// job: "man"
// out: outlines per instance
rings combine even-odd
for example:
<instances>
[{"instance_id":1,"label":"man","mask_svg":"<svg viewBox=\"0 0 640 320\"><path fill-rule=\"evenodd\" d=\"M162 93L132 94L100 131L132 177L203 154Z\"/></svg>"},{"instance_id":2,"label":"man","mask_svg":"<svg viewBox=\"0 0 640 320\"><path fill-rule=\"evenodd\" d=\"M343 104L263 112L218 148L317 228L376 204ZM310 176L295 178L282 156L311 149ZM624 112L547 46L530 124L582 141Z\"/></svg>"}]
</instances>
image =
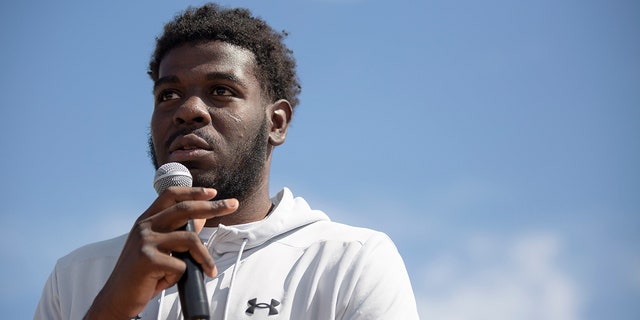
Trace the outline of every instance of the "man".
<instances>
[{"instance_id":1,"label":"man","mask_svg":"<svg viewBox=\"0 0 640 320\"><path fill-rule=\"evenodd\" d=\"M312 210L306 202L286 188L270 199L267 186L273 149L284 142L300 89L291 52L283 44L284 35L274 31L262 20L252 17L249 11L240 9L230 10L210 4L189 9L167 24L156 45L148 71L154 83L155 105L150 128L150 155L156 168L168 162L179 162L188 167L194 179L194 187L171 187L161 194L137 220L128 235L85 246L60 259L46 284L34 319L179 319L182 313L175 284L185 270L185 263L173 256L172 252L189 252L203 268L212 319L417 319L417 311L409 279L402 260L390 239L380 232L333 223L322 211ZM200 234L179 230L190 218L197 223Z\"/></svg>"}]
</instances>

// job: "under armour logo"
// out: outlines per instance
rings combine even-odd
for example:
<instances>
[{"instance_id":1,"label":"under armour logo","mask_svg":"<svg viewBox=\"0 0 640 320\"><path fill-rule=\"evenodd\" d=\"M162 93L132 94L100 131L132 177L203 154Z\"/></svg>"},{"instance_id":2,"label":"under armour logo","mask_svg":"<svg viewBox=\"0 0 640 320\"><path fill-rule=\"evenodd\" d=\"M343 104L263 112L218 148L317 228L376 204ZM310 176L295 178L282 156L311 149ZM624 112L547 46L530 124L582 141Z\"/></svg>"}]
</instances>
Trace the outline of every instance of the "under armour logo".
<instances>
[{"instance_id":1,"label":"under armour logo","mask_svg":"<svg viewBox=\"0 0 640 320\"><path fill-rule=\"evenodd\" d=\"M256 307L257 308L268 308L269 310L268 316L269 315L274 315L278 314L278 310L275 308L281 303L275 299L271 299L271 303L270 304L264 303L257 303L257 298L255 298L248 301L249 306L245 312L249 314L253 314Z\"/></svg>"}]
</instances>

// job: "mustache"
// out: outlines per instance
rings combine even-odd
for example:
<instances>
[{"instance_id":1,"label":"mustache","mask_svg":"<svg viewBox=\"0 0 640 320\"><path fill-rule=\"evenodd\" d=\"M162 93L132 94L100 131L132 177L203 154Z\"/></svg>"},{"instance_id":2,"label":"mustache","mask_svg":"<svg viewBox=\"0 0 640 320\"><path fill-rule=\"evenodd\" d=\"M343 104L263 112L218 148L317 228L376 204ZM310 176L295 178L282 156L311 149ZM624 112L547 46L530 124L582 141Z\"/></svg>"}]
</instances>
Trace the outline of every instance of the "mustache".
<instances>
[{"instance_id":1,"label":"mustache","mask_svg":"<svg viewBox=\"0 0 640 320\"><path fill-rule=\"evenodd\" d=\"M197 129L189 128L183 128L175 132L170 135L165 142L165 150L168 150L175 139L184 136L188 134L193 134L204 140L209 146L213 150L217 146L216 139L212 135L202 128Z\"/></svg>"}]
</instances>

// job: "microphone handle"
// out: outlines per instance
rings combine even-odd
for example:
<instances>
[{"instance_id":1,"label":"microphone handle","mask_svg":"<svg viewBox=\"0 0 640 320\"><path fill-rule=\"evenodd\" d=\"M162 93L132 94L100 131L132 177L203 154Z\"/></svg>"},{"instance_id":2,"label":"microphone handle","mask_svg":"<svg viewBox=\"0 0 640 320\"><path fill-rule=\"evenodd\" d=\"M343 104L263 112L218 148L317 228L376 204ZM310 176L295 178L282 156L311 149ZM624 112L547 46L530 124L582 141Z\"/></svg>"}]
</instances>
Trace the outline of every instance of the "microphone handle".
<instances>
[{"instance_id":1,"label":"microphone handle","mask_svg":"<svg viewBox=\"0 0 640 320\"><path fill-rule=\"evenodd\" d=\"M185 320L210 320L209 309L209 305L205 287L204 278L201 266L193 258L188 252L177 252L173 255L179 258L186 263L186 270L178 282L178 289L183 315ZM193 221L189 220L183 230L195 232Z\"/></svg>"}]
</instances>

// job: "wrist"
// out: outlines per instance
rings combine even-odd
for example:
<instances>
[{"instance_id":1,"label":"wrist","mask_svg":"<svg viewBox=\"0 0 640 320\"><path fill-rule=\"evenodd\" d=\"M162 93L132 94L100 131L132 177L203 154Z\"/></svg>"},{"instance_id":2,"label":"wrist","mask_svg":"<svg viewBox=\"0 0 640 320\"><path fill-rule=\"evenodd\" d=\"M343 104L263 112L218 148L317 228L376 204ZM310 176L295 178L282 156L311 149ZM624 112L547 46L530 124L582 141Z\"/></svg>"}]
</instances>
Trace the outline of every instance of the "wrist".
<instances>
[{"instance_id":1,"label":"wrist","mask_svg":"<svg viewBox=\"0 0 640 320\"><path fill-rule=\"evenodd\" d=\"M108 301L102 297L102 291L94 300L91 306L82 320L125 320L136 319L136 315L132 317L115 309Z\"/></svg>"}]
</instances>

